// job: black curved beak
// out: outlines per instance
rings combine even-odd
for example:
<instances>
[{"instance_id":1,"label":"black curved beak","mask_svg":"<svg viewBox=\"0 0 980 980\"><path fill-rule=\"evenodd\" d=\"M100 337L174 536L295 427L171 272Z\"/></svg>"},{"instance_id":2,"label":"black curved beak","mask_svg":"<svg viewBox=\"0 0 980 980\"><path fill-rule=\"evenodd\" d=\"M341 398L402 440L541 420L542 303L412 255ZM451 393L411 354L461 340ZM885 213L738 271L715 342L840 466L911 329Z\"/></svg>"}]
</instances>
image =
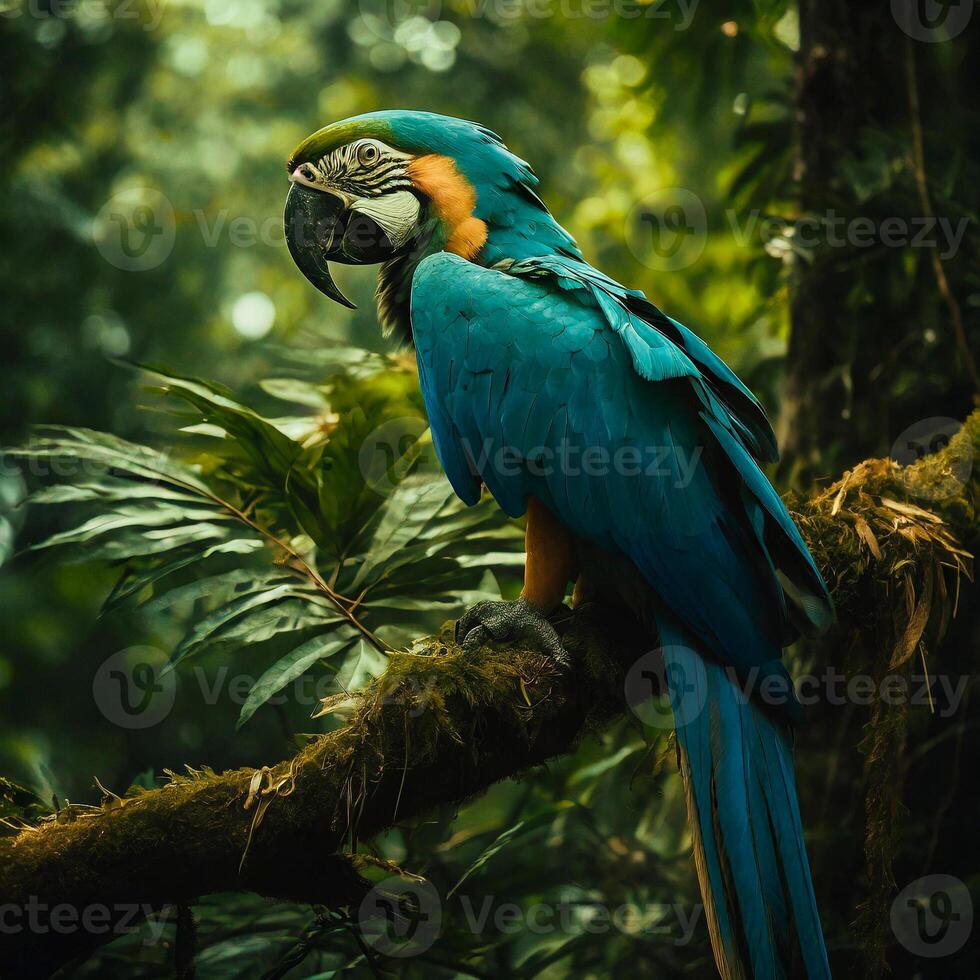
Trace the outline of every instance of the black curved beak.
<instances>
[{"instance_id":1,"label":"black curved beak","mask_svg":"<svg viewBox=\"0 0 980 980\"><path fill-rule=\"evenodd\" d=\"M349 208L343 199L335 194L293 183L287 195L284 213L285 237L290 254L303 275L323 293L338 303L352 309L357 308L342 293L333 281L327 260L356 265L383 262L395 255L395 247L383 229L368 216Z\"/></svg>"}]
</instances>

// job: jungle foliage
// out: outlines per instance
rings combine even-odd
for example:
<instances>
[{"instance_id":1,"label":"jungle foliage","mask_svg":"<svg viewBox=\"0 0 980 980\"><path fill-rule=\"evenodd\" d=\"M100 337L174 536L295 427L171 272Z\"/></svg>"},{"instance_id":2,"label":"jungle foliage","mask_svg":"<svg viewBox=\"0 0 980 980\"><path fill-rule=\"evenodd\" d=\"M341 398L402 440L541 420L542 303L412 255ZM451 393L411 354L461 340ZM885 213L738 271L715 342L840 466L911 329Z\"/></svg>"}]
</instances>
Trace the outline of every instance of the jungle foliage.
<instances>
[{"instance_id":1,"label":"jungle foliage","mask_svg":"<svg viewBox=\"0 0 980 980\"><path fill-rule=\"evenodd\" d=\"M543 196L592 261L694 328L761 394L787 450L777 476L812 540L834 543L818 560L858 617L789 655L795 674L902 678L922 699L896 707L875 696L816 702L797 740L799 791L834 972L947 977L980 973L970 946L954 961L914 957L890 928L890 903L903 887L930 873L958 875L980 907L980 846L975 835L978 611L965 552L976 552L976 417L953 468L911 485L892 462L945 444L899 437L924 420L948 434L973 408L980 315L976 104L968 98L979 43L975 24L942 44L910 43L885 4L763 0L639 5L650 16L586 15L587 4L514 5L451 0L398 4L267 0L57 4L15 0L0 17L6 107L0 125L2 445L17 448L0 469L0 817L47 821L170 781L169 772L274 765L344 723L343 711L313 716L382 673L391 647L403 652L480 596L516 591L521 532L486 502L470 511L456 503L431 456L410 356L384 347L372 315L373 270L351 270L340 283L360 310L328 309L291 266L280 233L285 153L316 124L382 106L420 107L481 120L536 166ZM383 960L360 936L356 912L227 892L174 912L151 943L152 924L97 951L73 976L187 977L192 957L199 977L420 976L714 976L667 733L624 719L581 743L573 754L461 803L448 803L365 844L363 873L386 879L395 866L426 877L447 900L441 941L419 957ZM119 650L171 660L174 706L150 729L123 728L104 715L92 690L101 666ZM703 249L689 266L663 270L636 220L665 187L690 191L705 209ZM933 215L964 231L957 248L802 241L801 220L921 220ZM161 207L172 246L156 264L131 271L105 237L112 204ZM940 677L966 693L948 713Z\"/></svg>"}]
</instances>

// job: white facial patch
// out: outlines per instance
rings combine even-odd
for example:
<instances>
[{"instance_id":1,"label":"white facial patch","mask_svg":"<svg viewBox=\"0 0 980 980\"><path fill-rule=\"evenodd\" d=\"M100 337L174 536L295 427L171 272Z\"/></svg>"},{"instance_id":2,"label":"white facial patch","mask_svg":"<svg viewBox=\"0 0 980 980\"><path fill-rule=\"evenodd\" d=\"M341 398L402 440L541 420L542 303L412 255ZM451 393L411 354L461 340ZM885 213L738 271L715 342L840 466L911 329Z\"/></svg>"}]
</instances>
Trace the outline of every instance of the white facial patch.
<instances>
[{"instance_id":1,"label":"white facial patch","mask_svg":"<svg viewBox=\"0 0 980 980\"><path fill-rule=\"evenodd\" d=\"M355 200L351 206L351 210L357 211L369 217L383 229L395 247L400 248L411 236L416 226L420 211L420 204L416 195L409 191L395 191L376 197L365 197Z\"/></svg>"}]
</instances>

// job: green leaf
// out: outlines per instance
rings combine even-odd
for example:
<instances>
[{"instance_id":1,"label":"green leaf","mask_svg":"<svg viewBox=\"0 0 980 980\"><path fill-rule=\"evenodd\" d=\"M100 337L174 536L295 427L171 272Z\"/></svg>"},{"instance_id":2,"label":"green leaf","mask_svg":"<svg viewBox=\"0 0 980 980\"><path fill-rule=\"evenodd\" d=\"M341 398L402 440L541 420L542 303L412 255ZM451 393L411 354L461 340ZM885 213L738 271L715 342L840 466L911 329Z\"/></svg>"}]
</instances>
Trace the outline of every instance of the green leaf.
<instances>
[{"instance_id":1,"label":"green leaf","mask_svg":"<svg viewBox=\"0 0 980 980\"><path fill-rule=\"evenodd\" d=\"M262 643L282 633L295 632L342 621L341 613L325 600L315 598L306 593L284 601L278 601L268 608L264 606L251 611L220 631L211 640L244 646Z\"/></svg>"},{"instance_id":2,"label":"green leaf","mask_svg":"<svg viewBox=\"0 0 980 980\"><path fill-rule=\"evenodd\" d=\"M590 931L584 931L566 939L548 939L543 941L544 948L535 949L519 964L519 968L512 976L528 980L541 976L544 970L580 949L586 950L595 946L595 937Z\"/></svg>"},{"instance_id":3,"label":"green leaf","mask_svg":"<svg viewBox=\"0 0 980 980\"><path fill-rule=\"evenodd\" d=\"M127 441L111 434L82 428L65 428L50 426L40 426L37 431L51 434L33 439L26 447L5 451L16 457L40 459L59 459L97 465L77 468L79 473L89 477L95 471L101 476L113 471L125 472L152 480L159 480L199 492L202 496L210 496L210 490L193 469L177 462L170 454Z\"/></svg>"},{"instance_id":4,"label":"green leaf","mask_svg":"<svg viewBox=\"0 0 980 980\"><path fill-rule=\"evenodd\" d=\"M172 669L184 658L223 637L236 636L250 643L256 634L240 630L232 631L232 624L247 613L271 604L281 603L285 600L302 599L306 604L301 607L301 615L305 615L309 625L328 622L338 617L339 613L331 606L322 601L312 589L305 589L297 582L279 584L267 589L241 597L223 605L196 623L171 654L168 669ZM251 621L250 629L259 630L259 623ZM269 628L269 621L262 620L264 630ZM274 609L272 623L281 611Z\"/></svg>"},{"instance_id":5,"label":"green leaf","mask_svg":"<svg viewBox=\"0 0 980 980\"><path fill-rule=\"evenodd\" d=\"M608 754L592 764L577 769L571 776L569 780L569 785L577 785L582 784L591 785L594 781L607 772L616 768L627 759L644 751L644 745L628 745L620 748L617 752Z\"/></svg>"},{"instance_id":6,"label":"green leaf","mask_svg":"<svg viewBox=\"0 0 980 980\"><path fill-rule=\"evenodd\" d=\"M552 823L555 819L558 812L572 808L576 805L569 801L560 801L554 809L541 812L530 818L519 822L500 834L495 839L466 870L461 877L446 895L447 901L469 877L516 840Z\"/></svg>"},{"instance_id":7,"label":"green leaf","mask_svg":"<svg viewBox=\"0 0 980 980\"><path fill-rule=\"evenodd\" d=\"M189 583L162 592L146 603L145 610L150 613L158 613L168 611L178 604L206 598L227 602L233 599L264 592L278 585L298 583L295 573L279 568L269 571L258 571L248 568L239 568L213 575L199 578Z\"/></svg>"},{"instance_id":8,"label":"green leaf","mask_svg":"<svg viewBox=\"0 0 980 980\"><path fill-rule=\"evenodd\" d=\"M274 486L284 489L290 480L302 482L308 492L314 488L309 475L296 465L303 453L303 447L285 435L259 414L235 401L226 390L203 380L144 365L145 370L161 380L160 392L181 399L195 408L199 414L199 421L222 429L247 458L257 473Z\"/></svg>"},{"instance_id":9,"label":"green leaf","mask_svg":"<svg viewBox=\"0 0 980 980\"><path fill-rule=\"evenodd\" d=\"M42 541L31 546L29 550L38 550L65 545L90 543L97 538L125 529L173 527L184 522L234 521L232 515L217 509L209 510L199 508L192 510L168 506L150 507L134 507L124 506L116 508L108 514L96 516L75 528L57 533Z\"/></svg>"},{"instance_id":10,"label":"green leaf","mask_svg":"<svg viewBox=\"0 0 980 980\"><path fill-rule=\"evenodd\" d=\"M290 363L305 374L312 373L319 382L338 375L363 381L395 367L397 362L394 356L369 351L339 341L323 334L312 334L305 338L306 342L295 346L274 348L279 360Z\"/></svg>"},{"instance_id":11,"label":"green leaf","mask_svg":"<svg viewBox=\"0 0 980 980\"><path fill-rule=\"evenodd\" d=\"M437 515L453 492L447 483L442 485L431 481L401 487L392 494L382 511L382 516L370 542L370 549L351 585L353 591L358 591L370 576L397 561L410 561L411 557L405 555L406 546L419 535L427 522Z\"/></svg>"},{"instance_id":12,"label":"green leaf","mask_svg":"<svg viewBox=\"0 0 980 980\"><path fill-rule=\"evenodd\" d=\"M169 560L151 559L148 567L138 567L133 563L128 564L101 609L104 613L116 608L150 586L179 570L208 559L214 556L231 554L248 555L264 548L263 542L257 538L252 539L235 539L213 546L202 551L194 550Z\"/></svg>"},{"instance_id":13,"label":"green leaf","mask_svg":"<svg viewBox=\"0 0 980 980\"><path fill-rule=\"evenodd\" d=\"M338 685L345 690L358 690L384 671L388 663L387 657L361 636L346 658L338 674Z\"/></svg>"},{"instance_id":14,"label":"green leaf","mask_svg":"<svg viewBox=\"0 0 980 980\"><path fill-rule=\"evenodd\" d=\"M98 560L125 561L135 557L148 558L165 556L191 545L199 547L206 543L228 539L235 529L229 525L221 526L205 523L159 529L140 530L129 528L117 531L109 540L89 542L68 559L76 563Z\"/></svg>"},{"instance_id":15,"label":"green leaf","mask_svg":"<svg viewBox=\"0 0 980 980\"><path fill-rule=\"evenodd\" d=\"M280 400L308 406L322 413L329 411L329 404L322 387L300 379L292 378L271 378L260 381L260 386L265 392Z\"/></svg>"},{"instance_id":16,"label":"green leaf","mask_svg":"<svg viewBox=\"0 0 980 980\"><path fill-rule=\"evenodd\" d=\"M307 672L313 665L330 657L339 657L352 648L359 635L351 627L341 624L333 631L310 639L285 655L263 673L251 689L241 710L237 725L240 729L259 708L284 687ZM340 667L329 666L335 673Z\"/></svg>"},{"instance_id":17,"label":"green leaf","mask_svg":"<svg viewBox=\"0 0 980 980\"><path fill-rule=\"evenodd\" d=\"M146 483L107 477L100 481L70 484L55 484L36 491L27 498L30 504L54 504L150 500L199 505L202 499L200 495L182 491L157 483Z\"/></svg>"}]
</instances>

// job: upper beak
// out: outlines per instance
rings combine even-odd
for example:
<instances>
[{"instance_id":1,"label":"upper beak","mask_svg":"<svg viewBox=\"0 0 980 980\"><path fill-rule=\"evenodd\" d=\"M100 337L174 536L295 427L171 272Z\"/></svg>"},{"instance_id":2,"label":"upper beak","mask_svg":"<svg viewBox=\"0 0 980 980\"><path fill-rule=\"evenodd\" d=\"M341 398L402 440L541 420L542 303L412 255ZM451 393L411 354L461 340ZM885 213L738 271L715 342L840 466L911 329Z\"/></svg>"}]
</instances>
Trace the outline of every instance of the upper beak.
<instances>
[{"instance_id":1,"label":"upper beak","mask_svg":"<svg viewBox=\"0 0 980 980\"><path fill-rule=\"evenodd\" d=\"M338 243L343 234L343 218L348 206L339 196L314 189L295 171L290 176L291 186L287 195L284 212L284 227L287 246L294 261L306 278L331 299L348 308L355 309L355 305L343 295L332 279L327 259L337 257Z\"/></svg>"},{"instance_id":2,"label":"upper beak","mask_svg":"<svg viewBox=\"0 0 980 980\"><path fill-rule=\"evenodd\" d=\"M319 289L332 299L351 309L356 307L340 291L330 275L328 260L351 264L368 264L386 261L396 253L396 247L387 233L370 215L354 207L356 199L341 191L313 183L298 166L290 175L290 188L285 202L284 220L286 240L291 256L305 276Z\"/></svg>"}]
</instances>

